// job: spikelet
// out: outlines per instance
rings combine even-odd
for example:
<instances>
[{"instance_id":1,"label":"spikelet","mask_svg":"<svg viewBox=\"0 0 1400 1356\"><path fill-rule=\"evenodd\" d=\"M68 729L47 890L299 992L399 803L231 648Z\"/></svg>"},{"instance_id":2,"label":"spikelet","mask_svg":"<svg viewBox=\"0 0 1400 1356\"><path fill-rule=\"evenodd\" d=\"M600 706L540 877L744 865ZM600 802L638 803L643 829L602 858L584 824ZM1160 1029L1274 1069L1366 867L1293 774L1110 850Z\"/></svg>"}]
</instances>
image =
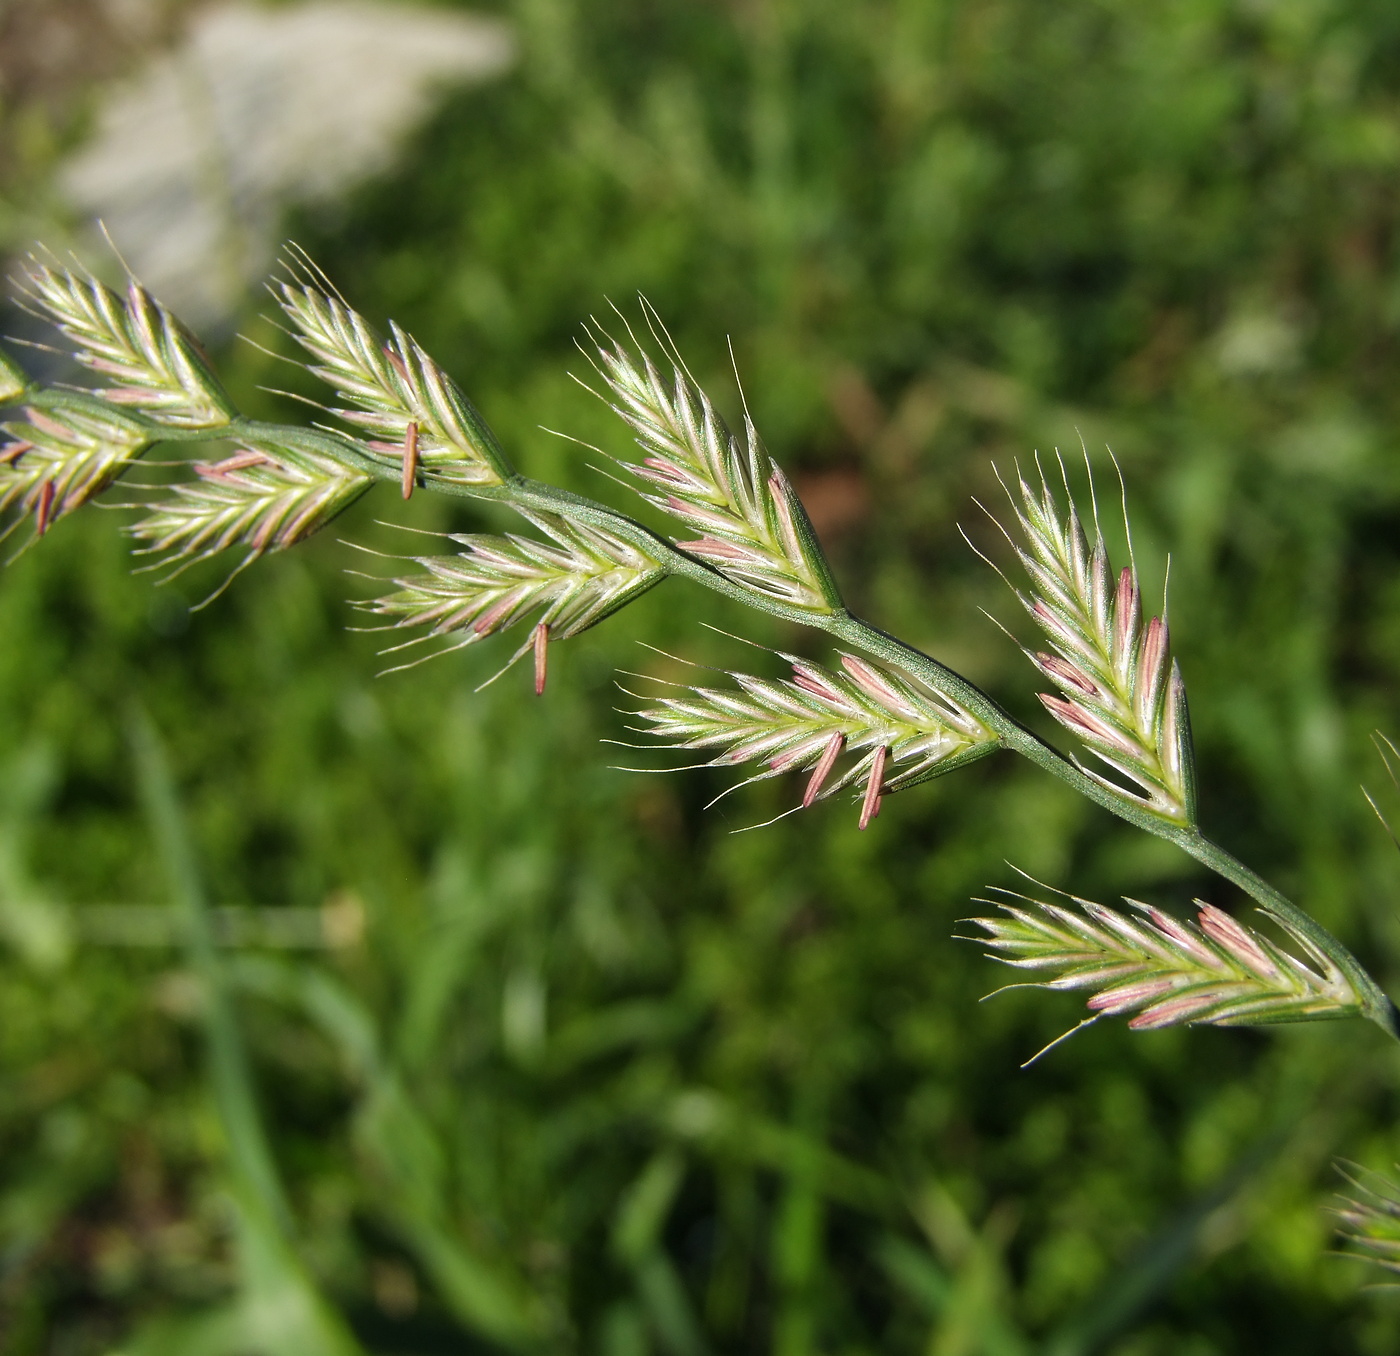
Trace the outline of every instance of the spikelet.
<instances>
[{"instance_id":1,"label":"spikelet","mask_svg":"<svg viewBox=\"0 0 1400 1356\"><path fill-rule=\"evenodd\" d=\"M1340 1197L1334 1214L1338 1220L1340 1233L1353 1250L1352 1254L1373 1262L1393 1272L1400 1272L1400 1187L1390 1177L1351 1165L1338 1165L1353 1190L1352 1194Z\"/></svg>"},{"instance_id":2,"label":"spikelet","mask_svg":"<svg viewBox=\"0 0 1400 1356\"><path fill-rule=\"evenodd\" d=\"M250 444L217 463L191 463L196 481L160 489L165 497L147 506L147 515L128 530L146 544L137 554L161 556L178 571L238 544L248 548L243 565L267 552L284 549L308 538L360 497L373 484L371 476L310 452L262 443Z\"/></svg>"},{"instance_id":3,"label":"spikelet","mask_svg":"<svg viewBox=\"0 0 1400 1356\"><path fill-rule=\"evenodd\" d=\"M466 549L456 555L415 557L423 572L395 579L396 591L360 604L366 610L391 619L393 627L427 627L430 636L458 635L461 646L504 630L533 615L536 631L515 653L510 664L535 649L539 689L543 687L544 643L577 635L630 602L665 577L665 568L638 548L612 534L551 513L516 508L549 542L528 539L517 535L457 534L450 539Z\"/></svg>"},{"instance_id":4,"label":"spikelet","mask_svg":"<svg viewBox=\"0 0 1400 1356\"><path fill-rule=\"evenodd\" d=\"M814 612L831 612L841 606L840 594L802 504L781 470L768 456L746 411L742 443L677 361L672 363L669 385L645 352L633 355L615 341L597 344L598 369L614 398L610 406L631 427L645 456L639 463L622 462L630 472L659 492L642 494L646 500L702 534L697 540L678 541L679 548L706 561L732 580L789 605Z\"/></svg>"},{"instance_id":5,"label":"spikelet","mask_svg":"<svg viewBox=\"0 0 1400 1356\"><path fill-rule=\"evenodd\" d=\"M793 679L776 681L730 672L739 690L696 687L635 713L649 724L646 732L675 748L721 750L708 765L729 766L756 761L762 768L749 781L763 780L789 771L810 770L802 806L864 781L862 828L878 811L880 797L942 774L994 750L997 740L977 719L947 699L922 691L853 655L843 654L841 674L792 655L781 656L792 666ZM836 775L836 765L843 755L850 755L847 766Z\"/></svg>"},{"instance_id":6,"label":"spikelet","mask_svg":"<svg viewBox=\"0 0 1400 1356\"><path fill-rule=\"evenodd\" d=\"M1139 1031L1186 1024L1254 1025L1345 1017L1360 1014L1361 1000L1345 976L1298 931L1271 914L1309 960L1300 960L1215 907L1197 900L1197 924L1182 922L1138 901L1126 900L1143 917L1137 918L1093 902L1070 896L1077 909L998 889L996 893L1021 903L981 899L1002 909L1006 916L969 919L990 934L990 940L976 939L993 948L993 958L1020 969L1053 972L1053 978L1033 982L1034 986L1058 990L1094 990L1087 1007L1095 1014L1106 1016L1133 1014L1128 1026Z\"/></svg>"},{"instance_id":7,"label":"spikelet","mask_svg":"<svg viewBox=\"0 0 1400 1356\"><path fill-rule=\"evenodd\" d=\"M236 412L193 335L133 278L123 298L85 271L55 269L34 261L26 271L27 297L45 314L72 345L76 360L110 384L94 393L115 404L127 406L162 423L179 428L208 428L226 425Z\"/></svg>"},{"instance_id":8,"label":"spikelet","mask_svg":"<svg viewBox=\"0 0 1400 1356\"><path fill-rule=\"evenodd\" d=\"M33 517L36 535L40 536L58 519L101 493L127 469L150 445L147 433L115 411L69 408L45 410L31 407L23 410L21 417L0 425L0 512L18 513L6 530L11 530L26 514Z\"/></svg>"},{"instance_id":9,"label":"spikelet","mask_svg":"<svg viewBox=\"0 0 1400 1356\"><path fill-rule=\"evenodd\" d=\"M371 436L363 442L368 454L386 466L404 470L405 493L410 493L415 473L462 485L487 486L499 484L513 474L501 448L465 394L411 337L391 322L388 342L341 299L305 281L279 283L273 292L292 325L293 335L315 360L306 366L354 407L330 411Z\"/></svg>"},{"instance_id":10,"label":"spikelet","mask_svg":"<svg viewBox=\"0 0 1400 1356\"><path fill-rule=\"evenodd\" d=\"M1142 626L1140 590L1135 568L1126 565L1115 578L1097 521L1092 550L1072 500L1063 513L1043 473L1035 490L1021 477L1012 504L1025 544L1015 549L1033 585L1029 595L1017 590L1017 597L1048 638L1052 652L1026 652L1038 669L1059 691L1039 696L1049 713L1102 760L1140 790L1138 795L1096 772L1087 773L1111 792L1167 819L1188 825L1196 821L1193 754L1184 687L1178 666L1170 655L1167 623L1157 616Z\"/></svg>"}]
</instances>

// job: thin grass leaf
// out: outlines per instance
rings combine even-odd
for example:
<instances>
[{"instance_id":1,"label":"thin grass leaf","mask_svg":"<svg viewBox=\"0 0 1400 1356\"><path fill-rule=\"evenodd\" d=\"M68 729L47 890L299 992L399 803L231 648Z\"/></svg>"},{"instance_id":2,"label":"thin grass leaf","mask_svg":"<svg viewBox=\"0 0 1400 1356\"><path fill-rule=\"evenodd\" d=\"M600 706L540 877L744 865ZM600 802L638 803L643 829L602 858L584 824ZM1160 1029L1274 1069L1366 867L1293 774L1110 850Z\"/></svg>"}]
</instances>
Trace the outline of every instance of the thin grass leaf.
<instances>
[{"instance_id":1,"label":"thin grass leaf","mask_svg":"<svg viewBox=\"0 0 1400 1356\"><path fill-rule=\"evenodd\" d=\"M415 1256L445 1305L463 1325L507 1349L534 1348L546 1318L539 1300L506 1259L463 1225L451 1206L451 1192L443 1174L447 1158L440 1131L421 1106L381 1038L374 1015L339 978L312 967L286 965L263 959L242 962L236 977L254 992L299 1007L340 1052L359 1089L351 1133L378 1216Z\"/></svg>"},{"instance_id":2,"label":"thin grass leaf","mask_svg":"<svg viewBox=\"0 0 1400 1356\"><path fill-rule=\"evenodd\" d=\"M236 412L196 338L133 278L123 298L85 271L51 268L34 260L25 273L28 299L50 319L73 347L76 360L110 384L95 393L113 403L130 407L160 422L182 428L210 428L228 424Z\"/></svg>"},{"instance_id":3,"label":"thin grass leaf","mask_svg":"<svg viewBox=\"0 0 1400 1356\"><path fill-rule=\"evenodd\" d=\"M746 411L742 442L730 429L678 360L672 361L667 381L645 351L632 352L600 332L594 333L598 370L612 395L611 408L630 426L644 455L640 462L619 462L652 490L641 497L701 534L696 540L677 541L680 548L708 562L731 579L786 604L816 612L829 612L841 606L840 594L802 504L778 465L769 457Z\"/></svg>"},{"instance_id":4,"label":"thin grass leaf","mask_svg":"<svg viewBox=\"0 0 1400 1356\"><path fill-rule=\"evenodd\" d=\"M33 517L36 536L41 536L58 519L86 503L111 485L149 446L149 435L134 423L113 412L82 410L70 407L48 411L30 407L23 410L21 416L0 425L0 513L11 513L10 529L27 515Z\"/></svg>"},{"instance_id":5,"label":"thin grass leaf","mask_svg":"<svg viewBox=\"0 0 1400 1356\"><path fill-rule=\"evenodd\" d=\"M996 748L995 738L976 718L946 698L921 689L853 655L843 654L840 674L786 653L794 678L776 681L733 672L737 690L706 687L688 688L683 696L663 697L635 714L649 725L647 732L672 748L722 750L708 762L711 767L758 763L761 769L748 780L763 780L791 771L811 771L802 800L804 808L847 787L864 782L862 828L878 810L879 798L952 770Z\"/></svg>"},{"instance_id":6,"label":"thin grass leaf","mask_svg":"<svg viewBox=\"0 0 1400 1356\"><path fill-rule=\"evenodd\" d=\"M1264 1134L1218 1181L1172 1212L1048 1335L1037 1349L1039 1356L1094 1356L1115 1349L1115 1340L1134 1328L1144 1316L1173 1286L1198 1255L1211 1221L1276 1159L1296 1127L1289 1121Z\"/></svg>"},{"instance_id":7,"label":"thin grass leaf","mask_svg":"<svg viewBox=\"0 0 1400 1356\"><path fill-rule=\"evenodd\" d=\"M363 443L368 455L386 466L402 470L407 495L415 474L459 484L485 486L500 484L513 473L503 450L468 398L412 338L391 321L388 341L344 301L299 277L274 287L274 295L291 323L293 335L315 361L306 366L353 406L330 411L368 436Z\"/></svg>"},{"instance_id":8,"label":"thin grass leaf","mask_svg":"<svg viewBox=\"0 0 1400 1356\"><path fill-rule=\"evenodd\" d=\"M196 481L161 489L165 497L148 506L147 516L130 527L131 534L145 543L142 553L159 555L178 569L238 544L249 547L249 561L268 551L282 550L311 536L361 496L373 482L369 475L302 450L293 451L267 443L250 444L217 463L192 463Z\"/></svg>"},{"instance_id":9,"label":"thin grass leaf","mask_svg":"<svg viewBox=\"0 0 1400 1356\"><path fill-rule=\"evenodd\" d=\"M234 1313L246 1348L276 1356L363 1356L363 1350L341 1315L325 1299L292 1246L292 1216L259 1107L253 1073L215 939L210 908L162 740L149 718L138 712L130 727L142 796L175 904L184 922L190 963L201 981L209 1084L223 1134L234 1207L242 1293Z\"/></svg>"},{"instance_id":10,"label":"thin grass leaf","mask_svg":"<svg viewBox=\"0 0 1400 1356\"><path fill-rule=\"evenodd\" d=\"M534 649L538 689L543 689L544 643L575 636L632 601L665 577L666 569L640 549L610 533L551 513L517 509L549 542L514 535L460 534L449 538L466 550L451 556L412 557L424 572L394 579L395 591L360 604L365 610L391 619L395 628L426 627L430 636L458 635L462 645L500 632L532 616L536 629L510 660L511 664Z\"/></svg>"},{"instance_id":11,"label":"thin grass leaf","mask_svg":"<svg viewBox=\"0 0 1400 1356\"><path fill-rule=\"evenodd\" d=\"M1052 978L1030 981L1032 986L1058 990L1094 990L1086 1005L1098 1016L1131 1016L1130 1029L1143 1030L1188 1024L1255 1025L1358 1016L1362 1001L1345 976L1299 932L1282 919L1271 916L1308 959L1303 961L1213 906L1197 900L1197 923L1182 922L1136 900L1125 900L1141 917L1134 917L1088 900L1067 896L1075 907L1047 902L1009 891L996 891L1017 903L990 900L1007 916L969 919L988 933L994 959L1019 969L1054 973Z\"/></svg>"},{"instance_id":12,"label":"thin grass leaf","mask_svg":"<svg viewBox=\"0 0 1400 1356\"><path fill-rule=\"evenodd\" d=\"M1050 641L1051 652L1025 652L1059 693L1040 695L1049 713L1137 791L1128 791L1121 782L1087 770L1106 789L1172 821L1195 823L1194 760L1184 686L1177 663L1170 657L1168 624L1159 616L1142 623L1140 587L1134 565L1126 566L1115 576L1096 518L1092 548L1072 500L1063 509L1041 468L1036 487L1019 477L1016 494L1008 493L1024 544L1014 548L1032 583L1029 594L1016 589L1018 599Z\"/></svg>"}]
</instances>

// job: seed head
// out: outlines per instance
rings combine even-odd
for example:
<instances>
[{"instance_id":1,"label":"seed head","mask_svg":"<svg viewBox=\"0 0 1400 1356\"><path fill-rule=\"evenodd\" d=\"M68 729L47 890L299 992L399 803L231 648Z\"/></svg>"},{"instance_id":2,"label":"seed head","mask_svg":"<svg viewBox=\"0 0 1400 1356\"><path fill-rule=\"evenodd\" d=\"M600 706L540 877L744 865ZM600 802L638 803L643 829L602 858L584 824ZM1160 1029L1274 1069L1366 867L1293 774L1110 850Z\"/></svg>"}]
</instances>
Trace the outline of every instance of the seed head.
<instances>
[{"instance_id":1,"label":"seed head","mask_svg":"<svg viewBox=\"0 0 1400 1356\"><path fill-rule=\"evenodd\" d=\"M366 610L391 619L392 627L427 627L429 636L456 636L452 648L495 634L535 614L535 629L510 662L533 650L538 690L543 691L547 643L579 634L640 595L665 577L666 570L646 553L613 534L552 514L521 509L521 514L549 540L543 542L514 535L465 534L449 538L466 549L453 556L413 557L423 571L394 579L395 591L361 604Z\"/></svg>"},{"instance_id":2,"label":"seed head","mask_svg":"<svg viewBox=\"0 0 1400 1356\"><path fill-rule=\"evenodd\" d=\"M318 531L363 494L373 484L370 475L302 450L262 443L247 447L220 462L191 464L196 480L160 490L164 497L147 506L147 515L128 530L146 544L138 554L156 554L179 570L240 543L248 548L245 564L265 552L286 549Z\"/></svg>"}]
</instances>

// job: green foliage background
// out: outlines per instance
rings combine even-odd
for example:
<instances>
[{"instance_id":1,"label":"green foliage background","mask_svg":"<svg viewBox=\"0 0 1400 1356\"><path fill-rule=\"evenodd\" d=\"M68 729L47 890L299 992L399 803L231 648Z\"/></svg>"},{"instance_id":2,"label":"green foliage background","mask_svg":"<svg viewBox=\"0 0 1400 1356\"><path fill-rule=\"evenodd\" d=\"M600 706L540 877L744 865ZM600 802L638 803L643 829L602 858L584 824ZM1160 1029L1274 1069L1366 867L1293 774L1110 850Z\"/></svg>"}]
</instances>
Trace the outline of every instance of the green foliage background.
<instances>
[{"instance_id":1,"label":"green foliage background","mask_svg":"<svg viewBox=\"0 0 1400 1356\"><path fill-rule=\"evenodd\" d=\"M1359 1265L1329 1255L1334 1156L1385 1167L1400 1154L1396 1055L1360 1022L1259 1033L1093 1028L1026 1073L1016 1066L1080 1015L1071 998L1020 992L976 1005L1004 976L953 936L973 894L1020 869L1089 897L1242 903L1191 863L1004 757L893 799L867 834L838 803L736 836L791 803L795 788L773 783L704 808L724 779L618 772L617 669L673 670L637 640L711 664L765 662L701 623L822 657L821 643L673 582L554 656L547 699L529 697L521 673L474 693L503 656L487 645L382 679L372 637L350 631L347 537L393 552L411 548L377 517L458 531L505 520L381 492L308 547L250 570L214 608L130 574L120 515L92 511L64 525L0 579L0 1299L5 1353L545 1352L1172 1356L1390 1353L1400 1341L1400 1310ZM519 0L522 65L501 84L452 97L392 176L291 227L362 311L396 317L462 382L529 473L629 506L588 454L540 425L622 451L623 428L569 378L581 319L645 292L701 377L733 409L729 334L758 427L811 501L854 610L967 672L1041 729L1030 668L978 609L1018 625L1006 589L959 541L956 523L996 550L971 500L996 495L990 466L1058 447L1122 463L1145 580L1171 572L1171 620L1193 704L1207 826L1349 942L1393 989L1400 960L1400 863L1356 788L1382 779L1368 732L1400 729L1400 9L1382 0ZM324 954L234 948L215 971L197 952L86 943L82 906L171 899L127 735L136 700L162 730L208 893L216 904L362 909L363 938ZM248 1195L248 1154L207 1061L232 1024L245 1047L291 1221L281 1227ZM296 380L254 348L229 345L223 367L248 411L296 417L262 387ZM250 308L247 332L278 342Z\"/></svg>"}]
</instances>

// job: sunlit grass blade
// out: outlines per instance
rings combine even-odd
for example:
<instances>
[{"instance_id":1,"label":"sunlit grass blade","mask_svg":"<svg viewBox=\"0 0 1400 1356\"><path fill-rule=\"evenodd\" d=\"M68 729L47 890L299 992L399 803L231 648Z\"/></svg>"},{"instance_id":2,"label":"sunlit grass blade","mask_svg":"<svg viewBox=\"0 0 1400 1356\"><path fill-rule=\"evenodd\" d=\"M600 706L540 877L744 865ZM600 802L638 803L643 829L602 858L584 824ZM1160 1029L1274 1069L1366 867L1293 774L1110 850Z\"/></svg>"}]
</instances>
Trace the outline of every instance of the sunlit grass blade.
<instances>
[{"instance_id":1,"label":"sunlit grass blade","mask_svg":"<svg viewBox=\"0 0 1400 1356\"><path fill-rule=\"evenodd\" d=\"M454 1209L443 1169L449 1158L441 1131L417 1099L385 1040L376 1015L340 977L310 966L295 966L260 958L242 963L237 975L244 984L264 996L299 1009L337 1050L358 1088L350 1129L374 1214L417 1260L444 1304L466 1328L507 1349L534 1349L547 1322L545 1307L508 1259Z\"/></svg>"},{"instance_id":2,"label":"sunlit grass blade","mask_svg":"<svg viewBox=\"0 0 1400 1356\"><path fill-rule=\"evenodd\" d=\"M292 1215L260 1111L251 1066L215 940L208 901L162 741L149 717L139 713L130 724L141 792L175 905L182 915L191 967L200 979L209 1084L222 1132L235 1211L241 1295L231 1315L239 1330L240 1345L277 1356L362 1356L362 1349L339 1313L327 1302L291 1245Z\"/></svg>"}]
</instances>

